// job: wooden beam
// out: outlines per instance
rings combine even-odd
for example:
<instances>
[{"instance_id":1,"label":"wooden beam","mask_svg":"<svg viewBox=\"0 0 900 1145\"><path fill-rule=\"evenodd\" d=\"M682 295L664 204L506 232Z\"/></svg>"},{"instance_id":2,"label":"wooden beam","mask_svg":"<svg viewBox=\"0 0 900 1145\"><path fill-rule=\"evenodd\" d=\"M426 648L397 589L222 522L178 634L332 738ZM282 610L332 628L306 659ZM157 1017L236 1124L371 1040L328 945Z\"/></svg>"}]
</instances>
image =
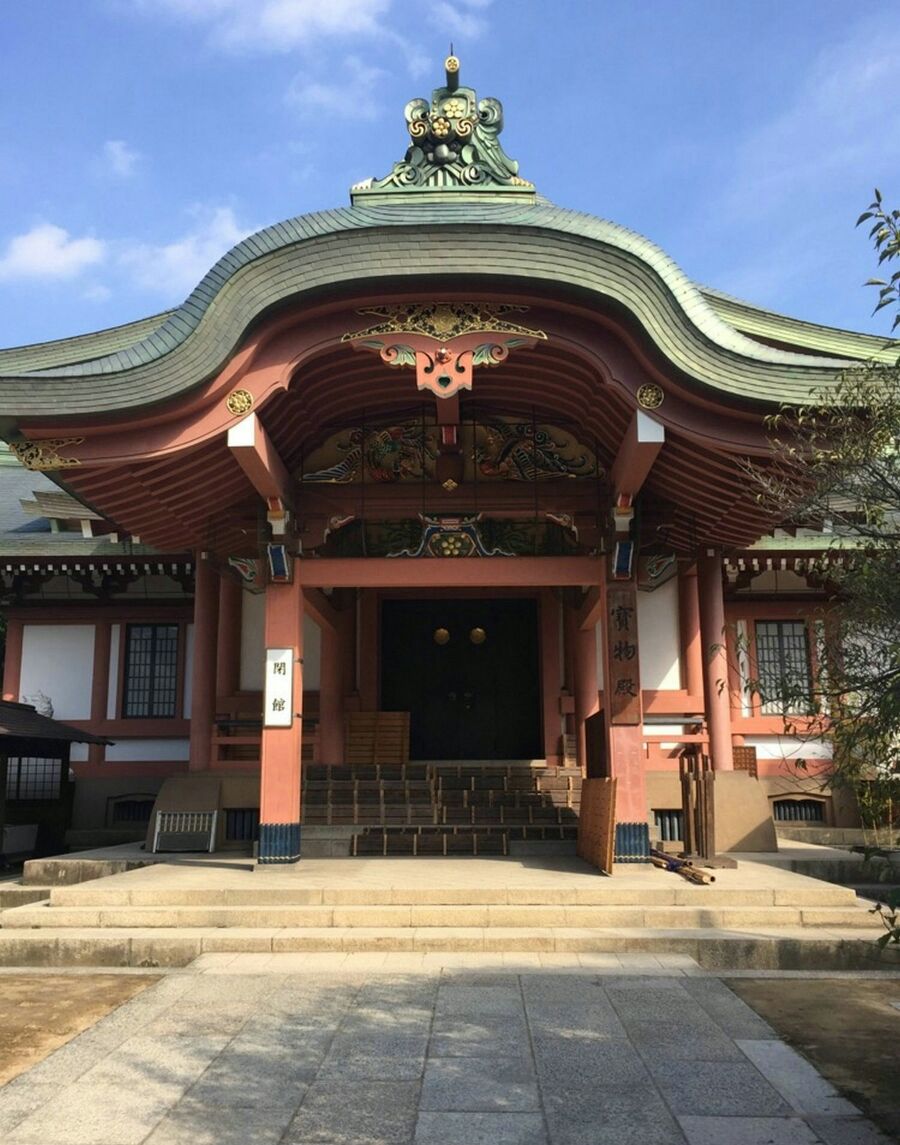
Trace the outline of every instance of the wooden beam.
<instances>
[{"instance_id":1,"label":"wooden beam","mask_svg":"<svg viewBox=\"0 0 900 1145\"><path fill-rule=\"evenodd\" d=\"M580 631L593 627L601 618L604 606L602 592L599 585L595 585L587 593L579 609L577 619L577 626Z\"/></svg>"},{"instance_id":2,"label":"wooden beam","mask_svg":"<svg viewBox=\"0 0 900 1145\"><path fill-rule=\"evenodd\" d=\"M423 486L421 482L382 484L371 482L364 486L359 483L337 484L300 483L296 492L296 510L302 518L358 515L364 506L366 516L374 519L407 516L414 517L423 510L423 490L427 497L425 513L472 513L474 505L489 504L486 514L493 518L529 518L549 512L596 517L598 493L596 481L586 479L551 479L540 483L505 481L465 482L450 494L437 485Z\"/></svg>"},{"instance_id":3,"label":"wooden beam","mask_svg":"<svg viewBox=\"0 0 900 1145\"><path fill-rule=\"evenodd\" d=\"M632 498L637 495L650 471L665 441L665 427L640 410L635 410L624 439L620 446L611 470L611 480L615 499L624 496Z\"/></svg>"},{"instance_id":4,"label":"wooden beam","mask_svg":"<svg viewBox=\"0 0 900 1145\"><path fill-rule=\"evenodd\" d=\"M295 579L306 589L310 587L434 588L439 587L532 587L586 585L599 584L602 573L602 557L541 557L429 558L314 558L298 560L295 565Z\"/></svg>"},{"instance_id":5,"label":"wooden beam","mask_svg":"<svg viewBox=\"0 0 900 1145\"><path fill-rule=\"evenodd\" d=\"M328 629L332 632L337 632L339 620L337 611L320 588L304 587L305 611L319 624L320 628Z\"/></svg>"},{"instance_id":6,"label":"wooden beam","mask_svg":"<svg viewBox=\"0 0 900 1145\"><path fill-rule=\"evenodd\" d=\"M285 502L289 501L290 479L287 470L255 413L251 413L228 430L228 446L240 466L257 491L263 499L277 498Z\"/></svg>"}]
</instances>

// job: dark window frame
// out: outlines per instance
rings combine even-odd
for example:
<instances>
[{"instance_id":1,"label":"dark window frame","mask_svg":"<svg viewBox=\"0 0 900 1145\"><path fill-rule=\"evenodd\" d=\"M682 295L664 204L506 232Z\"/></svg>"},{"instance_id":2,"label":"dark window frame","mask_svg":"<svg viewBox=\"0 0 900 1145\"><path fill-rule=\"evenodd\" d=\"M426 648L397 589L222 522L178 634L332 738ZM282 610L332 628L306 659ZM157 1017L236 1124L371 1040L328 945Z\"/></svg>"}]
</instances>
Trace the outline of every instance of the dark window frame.
<instances>
[{"instance_id":1,"label":"dark window frame","mask_svg":"<svg viewBox=\"0 0 900 1145\"><path fill-rule=\"evenodd\" d=\"M6 799L8 803L27 802L57 802L63 797L65 784L64 769L68 766L62 758L31 755L9 757L7 762Z\"/></svg>"},{"instance_id":2,"label":"dark window frame","mask_svg":"<svg viewBox=\"0 0 900 1145\"><path fill-rule=\"evenodd\" d=\"M794 619L762 618L754 621L754 651L759 691L760 715L809 715L813 713L813 675L812 642L807 621ZM802 639L802 648L792 648L790 642Z\"/></svg>"},{"instance_id":3,"label":"dark window frame","mask_svg":"<svg viewBox=\"0 0 900 1145\"><path fill-rule=\"evenodd\" d=\"M123 641L122 693L119 718L130 720L180 718L180 699L182 692L183 625L176 621L138 621L128 621L124 626ZM152 633L145 648L137 648L133 642L139 639L137 632L143 629ZM165 630L170 632L166 638L160 634Z\"/></svg>"}]
</instances>

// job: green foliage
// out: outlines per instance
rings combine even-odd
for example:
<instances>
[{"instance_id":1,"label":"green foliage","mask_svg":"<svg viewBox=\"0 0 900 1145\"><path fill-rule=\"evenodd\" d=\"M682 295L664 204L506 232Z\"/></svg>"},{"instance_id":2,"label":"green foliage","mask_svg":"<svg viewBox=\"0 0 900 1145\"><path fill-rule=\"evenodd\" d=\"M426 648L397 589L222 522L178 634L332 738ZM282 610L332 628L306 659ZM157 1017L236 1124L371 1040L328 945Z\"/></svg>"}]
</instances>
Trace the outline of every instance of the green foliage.
<instances>
[{"instance_id":1,"label":"green foliage","mask_svg":"<svg viewBox=\"0 0 900 1145\"><path fill-rule=\"evenodd\" d=\"M879 255L879 266L900 256L900 209L885 210L881 193L876 187L874 200L857 221L857 226L874 219L869 234ZM879 300L875 308L875 313L890 305L900 303L900 269L893 272L889 279L871 278L866 284L879 289ZM893 319L892 330L900 324L900 310Z\"/></svg>"},{"instance_id":2,"label":"green foliage","mask_svg":"<svg viewBox=\"0 0 900 1145\"><path fill-rule=\"evenodd\" d=\"M799 696L783 696L784 720L796 731L798 711L812 713L803 723L807 736L832 740L834 759L829 782L850 785L855 790L865 828L890 845L900 799L900 366L869 363L848 370L805 406L785 406L767 421L774 454L770 465L750 467L762 502L775 516L801 526L817 528L833 536L833 547L809 570L832 602L821 611L813 693L801 706ZM886 211L879 191L859 222L875 220L870 234L882 265L900 258L900 210ZM900 302L899 270L886 279L871 280L879 290L878 310Z\"/></svg>"}]
</instances>

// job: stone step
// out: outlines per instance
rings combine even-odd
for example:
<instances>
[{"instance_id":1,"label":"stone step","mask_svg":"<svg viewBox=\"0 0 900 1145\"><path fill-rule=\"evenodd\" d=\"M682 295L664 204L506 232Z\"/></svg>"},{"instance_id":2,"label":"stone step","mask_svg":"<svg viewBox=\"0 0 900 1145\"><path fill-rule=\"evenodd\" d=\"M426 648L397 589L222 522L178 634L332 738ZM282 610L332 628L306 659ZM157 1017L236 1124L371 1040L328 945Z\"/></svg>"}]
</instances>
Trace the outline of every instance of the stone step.
<instances>
[{"instance_id":1,"label":"stone step","mask_svg":"<svg viewBox=\"0 0 900 1145\"><path fill-rule=\"evenodd\" d=\"M174 932L140 928L126 932L93 929L24 931L0 931L0 966L129 966L142 967L185 966L203 953L376 952L498 952L686 954L705 969L860 970L900 970L897 951L881 951L866 934L847 930L830 932L827 937L815 931L797 929L785 932L745 931L620 930L616 931L574 929L340 928L320 928L221 930L202 928Z\"/></svg>"},{"instance_id":2,"label":"stone step","mask_svg":"<svg viewBox=\"0 0 900 1145\"><path fill-rule=\"evenodd\" d=\"M272 887L251 874L249 886L187 886L99 881L53 888L50 892L51 907L184 906L232 907L301 906L532 906L536 907L601 906L667 907L674 906L752 908L758 907L853 908L864 906L850 888L809 882L793 887L746 887L694 886L674 876L657 885L617 886L615 880L598 878L586 886L561 886L545 880L529 885L461 885L457 884L365 885L305 886L301 878Z\"/></svg>"},{"instance_id":3,"label":"stone step","mask_svg":"<svg viewBox=\"0 0 900 1145\"><path fill-rule=\"evenodd\" d=\"M43 905L18 907L0 914L3 929L60 928L277 928L402 928L529 929L537 931L555 927L586 929L643 928L687 930L697 928L733 929L738 928L833 927L866 929L880 932L880 922L863 907L750 906L718 907L712 905L655 907L644 906L452 905L192 906L106 906L50 907Z\"/></svg>"},{"instance_id":4,"label":"stone step","mask_svg":"<svg viewBox=\"0 0 900 1145\"><path fill-rule=\"evenodd\" d=\"M0 884L0 911L49 899L51 895L51 888L47 886L26 886L16 883Z\"/></svg>"}]
</instances>

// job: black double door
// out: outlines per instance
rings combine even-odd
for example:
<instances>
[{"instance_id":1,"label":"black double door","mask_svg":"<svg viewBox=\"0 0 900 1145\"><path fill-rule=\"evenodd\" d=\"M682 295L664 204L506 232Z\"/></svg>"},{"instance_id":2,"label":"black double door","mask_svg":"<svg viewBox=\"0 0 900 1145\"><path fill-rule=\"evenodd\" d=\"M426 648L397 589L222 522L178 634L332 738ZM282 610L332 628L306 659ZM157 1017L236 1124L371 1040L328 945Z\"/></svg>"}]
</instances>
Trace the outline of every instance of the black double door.
<instances>
[{"instance_id":1,"label":"black double door","mask_svg":"<svg viewBox=\"0 0 900 1145\"><path fill-rule=\"evenodd\" d=\"M410 753L412 759L531 759L541 755L541 729L537 602L532 599L506 598L470 598L464 599L384 600L381 621L381 710L407 710L411 712Z\"/></svg>"}]
</instances>

